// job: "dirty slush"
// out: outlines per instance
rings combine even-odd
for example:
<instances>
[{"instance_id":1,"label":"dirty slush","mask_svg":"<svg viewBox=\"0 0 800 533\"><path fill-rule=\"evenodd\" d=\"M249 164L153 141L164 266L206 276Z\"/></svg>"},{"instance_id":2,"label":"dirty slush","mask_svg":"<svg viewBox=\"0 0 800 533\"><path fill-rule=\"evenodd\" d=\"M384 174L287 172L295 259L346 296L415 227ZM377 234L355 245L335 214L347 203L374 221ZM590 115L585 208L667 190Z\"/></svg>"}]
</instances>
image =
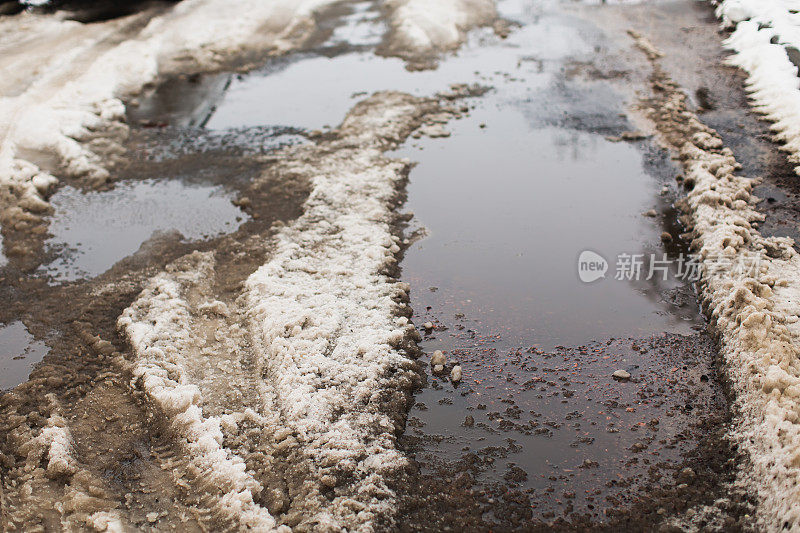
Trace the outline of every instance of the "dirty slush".
<instances>
[{"instance_id":1,"label":"dirty slush","mask_svg":"<svg viewBox=\"0 0 800 533\"><path fill-rule=\"evenodd\" d=\"M184 0L177 2L0 2L0 518L3 531L800 531L800 291L798 152L800 85L797 75L798 15L780 0L609 2L541 0ZM685 277L683 258L691 257L697 276ZM621 268L641 256L641 272ZM581 257L593 275L580 278ZM732 265L757 264L746 273Z\"/></svg>"}]
</instances>

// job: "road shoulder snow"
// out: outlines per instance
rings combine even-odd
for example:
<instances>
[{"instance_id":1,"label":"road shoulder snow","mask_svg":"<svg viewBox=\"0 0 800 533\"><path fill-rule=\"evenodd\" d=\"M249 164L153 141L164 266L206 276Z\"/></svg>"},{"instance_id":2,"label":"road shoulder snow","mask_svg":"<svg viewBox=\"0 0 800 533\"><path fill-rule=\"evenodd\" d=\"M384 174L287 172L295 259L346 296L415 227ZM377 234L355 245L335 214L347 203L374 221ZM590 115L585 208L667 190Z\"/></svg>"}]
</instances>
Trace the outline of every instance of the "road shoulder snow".
<instances>
[{"instance_id":1,"label":"road shoulder snow","mask_svg":"<svg viewBox=\"0 0 800 533\"><path fill-rule=\"evenodd\" d=\"M692 250L702 263L700 300L718 338L726 372L735 394L734 413L735 417L730 436L749 459L740 469L739 481L746 491L758 493L757 520L760 528L767 531L800 530L800 386L800 287L800 258L789 239L763 237L756 228L763 217L755 208L758 199L751 194L756 180L736 174L741 167L716 132L702 123L696 115L687 109L685 93L659 68L658 55L649 54L654 70L652 77L653 97L642 101L640 110L652 121L663 143L676 153L685 173L684 184L689 190L686 198L676 204L684 213L682 220L687 227ZM633 34L640 48L652 47L643 36Z\"/></svg>"}]
</instances>

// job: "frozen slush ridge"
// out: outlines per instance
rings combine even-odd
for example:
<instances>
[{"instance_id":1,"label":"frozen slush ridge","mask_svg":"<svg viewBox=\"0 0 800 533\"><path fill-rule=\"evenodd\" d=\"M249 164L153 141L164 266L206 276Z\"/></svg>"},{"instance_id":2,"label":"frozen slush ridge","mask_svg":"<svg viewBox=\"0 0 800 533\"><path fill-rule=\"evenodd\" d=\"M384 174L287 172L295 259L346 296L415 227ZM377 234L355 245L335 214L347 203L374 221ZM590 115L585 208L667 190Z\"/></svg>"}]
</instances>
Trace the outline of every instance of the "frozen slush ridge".
<instances>
[{"instance_id":1,"label":"frozen slush ridge","mask_svg":"<svg viewBox=\"0 0 800 533\"><path fill-rule=\"evenodd\" d=\"M717 14L722 20L724 26L735 28L732 34L725 42L725 46L736 53L728 61L748 73L747 86L755 110L773 123L774 138L789 154L788 159L796 165L795 170L800 175L800 80L797 66L790 57L790 53L795 54L795 61L800 61L800 14L796 13L797 2L784 0L726 0L717 7Z\"/></svg>"},{"instance_id":2,"label":"frozen slush ridge","mask_svg":"<svg viewBox=\"0 0 800 533\"><path fill-rule=\"evenodd\" d=\"M313 170L288 162L285 171L311 173L313 188L302 216L278 235L274 257L247 280L245 294L254 337L267 377L275 386L284 416L321 478L334 485L351 485L343 495L334 499L328 521L361 527L381 516L393 516L394 496L383 481L385 476L405 465L406 460L396 448L395 437L406 408L406 394L416 378L410 360L396 349L415 330L404 318L397 319L399 302L407 300L408 285L394 281L385 273L394 263L399 239L390 232L391 202L404 175L405 163L383 158L386 140L403 138L400 132L420 114L419 101L400 94L384 92L356 107L342 125L339 147L318 160ZM349 506L348 499L359 509L357 521L339 514Z\"/></svg>"},{"instance_id":3,"label":"frozen slush ridge","mask_svg":"<svg viewBox=\"0 0 800 533\"><path fill-rule=\"evenodd\" d=\"M204 487L204 492L213 498L217 512L240 528L271 532L277 525L268 511L254 503L254 493L259 493L262 487L245 471L246 467L241 458L232 454L222 446L223 438L219 417L205 417L202 410L203 402L200 390L187 376L185 358L192 355L193 347L191 310L186 298L186 289L213 275L213 260L210 254L195 253L179 267L174 266L153 279L135 302L119 318L118 325L127 335L136 355L132 375L151 402L158 416L166 421L188 464L186 470L194 482Z\"/></svg>"},{"instance_id":4,"label":"frozen slush ridge","mask_svg":"<svg viewBox=\"0 0 800 533\"><path fill-rule=\"evenodd\" d=\"M661 89L645 108L666 142L678 152L690 190L686 198L677 204L687 216L684 221L691 233L691 248L703 264L700 301L719 338L719 349L735 394L734 419L730 435L747 457L739 472L738 481L749 494L757 490L758 500L756 518L759 531L800 531L800 356L800 258L789 238L762 237L756 225L765 218L754 207L759 200L752 194L754 180L736 173L741 167L717 133L706 126L686 108L686 96L680 88L664 76L656 64L656 82ZM737 263L759 268L737 270Z\"/></svg>"}]
</instances>

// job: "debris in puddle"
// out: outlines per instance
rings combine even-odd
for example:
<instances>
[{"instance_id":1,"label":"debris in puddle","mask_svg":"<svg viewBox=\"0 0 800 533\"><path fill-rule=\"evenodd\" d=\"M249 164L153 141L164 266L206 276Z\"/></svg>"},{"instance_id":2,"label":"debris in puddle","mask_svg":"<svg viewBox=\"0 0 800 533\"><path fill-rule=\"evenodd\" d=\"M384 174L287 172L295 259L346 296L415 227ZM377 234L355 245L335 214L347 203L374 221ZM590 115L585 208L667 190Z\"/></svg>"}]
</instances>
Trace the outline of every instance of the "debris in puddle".
<instances>
[{"instance_id":1,"label":"debris in puddle","mask_svg":"<svg viewBox=\"0 0 800 533\"><path fill-rule=\"evenodd\" d=\"M426 136L432 138L441 138L448 137L452 134L442 125L440 124L431 124L427 125L424 125L417 130L413 135L416 139L422 136Z\"/></svg>"},{"instance_id":2,"label":"debris in puddle","mask_svg":"<svg viewBox=\"0 0 800 533\"><path fill-rule=\"evenodd\" d=\"M614 371L612 375L615 379L623 381L631 378L631 374L623 369L619 369L619 370Z\"/></svg>"}]
</instances>

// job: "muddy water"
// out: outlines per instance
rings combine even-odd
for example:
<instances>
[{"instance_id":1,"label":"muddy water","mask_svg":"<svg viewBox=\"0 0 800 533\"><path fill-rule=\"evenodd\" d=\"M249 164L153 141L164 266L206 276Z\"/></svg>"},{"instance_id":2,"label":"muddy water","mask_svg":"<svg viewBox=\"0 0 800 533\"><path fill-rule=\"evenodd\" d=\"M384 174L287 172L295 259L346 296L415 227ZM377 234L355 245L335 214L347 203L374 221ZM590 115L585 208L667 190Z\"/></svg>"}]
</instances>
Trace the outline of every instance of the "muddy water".
<instances>
[{"instance_id":1,"label":"muddy water","mask_svg":"<svg viewBox=\"0 0 800 533\"><path fill-rule=\"evenodd\" d=\"M421 152L410 148L403 153L419 161L410 178L408 205L428 234L405 253L403 277L413 285L412 306L417 313L416 324L432 321L436 327L421 343L426 353L439 349L464 368L464 381L456 388L443 376L430 375L429 387L420 393L412 415L409 443L432 473L443 456L474 462L476 476L484 482L502 482L529 491L540 517L574 508L594 512L619 505L604 499L621 491L603 485L621 475L628 484L652 463L679 459L684 446L658 446L656 440L671 441L689 426L686 402L698 409L714 409L720 391L709 384L712 343L696 331L702 324L691 288L673 280L635 283L615 280L613 261L605 279L588 284L577 279L577 256L588 248L612 260L619 254L667 253L660 245L661 224L640 214L652 208L668 212L659 194L661 183L648 173L643 154L636 146L607 141L604 134L545 125L547 121L528 120L515 104L501 103L502 87L483 99L470 117L455 125L451 139L421 142ZM616 382L610 374L621 369L633 375L633 382ZM687 383L705 384L690 393ZM544 91L534 105L541 105L547 96ZM592 493L602 486L602 499ZM613 118L618 109L605 110Z\"/></svg>"},{"instance_id":2,"label":"muddy water","mask_svg":"<svg viewBox=\"0 0 800 533\"><path fill-rule=\"evenodd\" d=\"M83 192L68 186L61 189L50 199L55 211L50 227L51 237L46 243L52 253L56 252L56 259L41 268L42 272L58 281L72 281L101 274L120 260L137 251L142 244L158 233L178 232L180 238L188 240L202 240L234 231L246 216L241 210L232 204L232 194L218 186L194 185L175 180L169 181L143 181L117 183L113 190L100 192Z\"/></svg>"},{"instance_id":3,"label":"muddy water","mask_svg":"<svg viewBox=\"0 0 800 533\"><path fill-rule=\"evenodd\" d=\"M47 353L48 349L45 343L35 340L22 323L17 321L0 327L0 391L12 388L27 380L32 369Z\"/></svg>"},{"instance_id":4,"label":"muddy water","mask_svg":"<svg viewBox=\"0 0 800 533\"><path fill-rule=\"evenodd\" d=\"M692 287L671 270L666 281L657 275L649 280L646 264L639 282L614 280L620 253L675 259L681 245L662 246L662 232L677 242L677 227L670 205L672 164L648 139L622 144L616 136L636 128L623 117L631 97L617 76L586 77L569 72L576 65L592 64L596 51L613 47L582 20L547 14L534 17L502 46L515 65L480 73L495 89L479 101L469 117L454 125L449 140L423 140L399 153L419 162L409 177L408 204L424 237L409 247L403 262L403 278L411 283L415 323L433 322L436 329L424 336L423 351L441 350L464 369L464 381L455 387L446 376L429 373L428 386L417 396L405 442L430 478L467 476L486 498L483 519L518 526L518 520L546 521L588 515L593 523L618 520L616 511L641 501L639 495L654 483L666 487L697 443L697 413L724 413L725 399L713 376L714 345L705 334ZM579 281L576 260L583 250L594 250L609 261L606 277L590 284ZM619 382L611 377L617 369L631 373L631 381ZM654 209L656 217L641 216Z\"/></svg>"}]
</instances>

